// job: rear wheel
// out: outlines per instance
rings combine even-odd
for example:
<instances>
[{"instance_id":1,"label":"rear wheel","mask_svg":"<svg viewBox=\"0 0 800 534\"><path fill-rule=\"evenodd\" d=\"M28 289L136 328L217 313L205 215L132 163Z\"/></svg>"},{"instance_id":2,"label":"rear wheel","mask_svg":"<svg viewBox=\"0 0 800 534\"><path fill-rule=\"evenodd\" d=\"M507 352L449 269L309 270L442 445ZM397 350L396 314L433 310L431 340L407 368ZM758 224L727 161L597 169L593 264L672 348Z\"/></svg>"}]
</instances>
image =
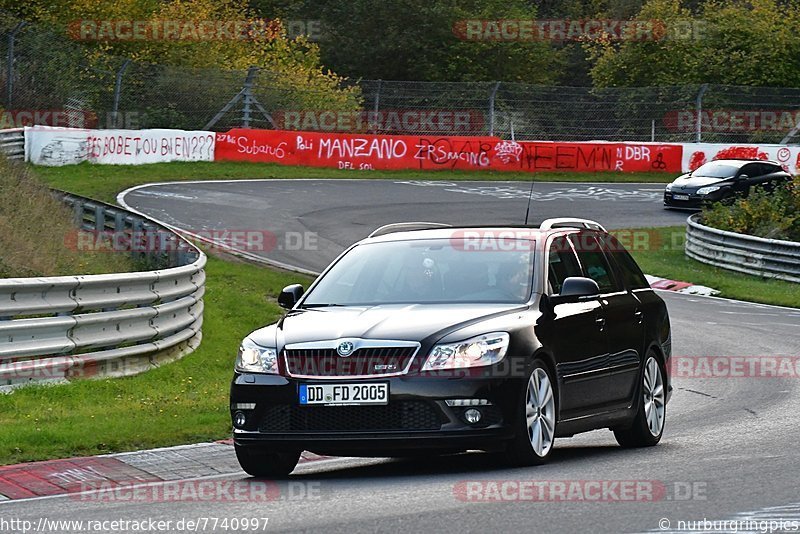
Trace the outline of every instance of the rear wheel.
<instances>
[{"instance_id":1,"label":"rear wheel","mask_svg":"<svg viewBox=\"0 0 800 534\"><path fill-rule=\"evenodd\" d=\"M614 430L615 438L622 447L643 447L656 445L660 440L664 430L666 411L666 392L664 381L663 368L655 354L650 353L645 363L640 392L638 399L638 410L631 428Z\"/></svg>"},{"instance_id":2,"label":"rear wheel","mask_svg":"<svg viewBox=\"0 0 800 534\"><path fill-rule=\"evenodd\" d=\"M254 477L284 477L290 474L296 466L300 457L301 451L280 452L268 451L254 447L247 447L234 444L237 460L244 471Z\"/></svg>"},{"instance_id":3,"label":"rear wheel","mask_svg":"<svg viewBox=\"0 0 800 534\"><path fill-rule=\"evenodd\" d=\"M547 368L540 360L535 360L529 375L525 392L520 404L517 420L516 436L509 446L507 453L508 460L515 465L534 465L546 462L549 458L552 450L555 437L556 417L556 396L552 378Z\"/></svg>"}]
</instances>

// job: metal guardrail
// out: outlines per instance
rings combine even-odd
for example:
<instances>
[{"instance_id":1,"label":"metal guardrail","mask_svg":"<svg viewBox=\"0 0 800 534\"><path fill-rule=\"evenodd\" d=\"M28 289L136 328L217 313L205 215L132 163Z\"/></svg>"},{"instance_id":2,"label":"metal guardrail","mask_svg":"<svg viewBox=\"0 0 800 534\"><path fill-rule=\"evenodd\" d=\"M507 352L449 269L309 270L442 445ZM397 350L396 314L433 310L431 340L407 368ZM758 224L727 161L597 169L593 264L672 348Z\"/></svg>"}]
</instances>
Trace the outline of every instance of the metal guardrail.
<instances>
[{"instance_id":1,"label":"metal guardrail","mask_svg":"<svg viewBox=\"0 0 800 534\"><path fill-rule=\"evenodd\" d=\"M56 191L55 195L73 208L77 224L91 236L106 238L123 236L127 243L143 243L131 251L137 263L145 262L156 269L151 271L95 275L0 279L0 390L35 381L58 381L78 377L105 377L135 374L183 356L196 348L201 340L206 256L196 247L170 230L143 217L118 207L78 196Z\"/></svg>"},{"instance_id":2,"label":"metal guardrail","mask_svg":"<svg viewBox=\"0 0 800 534\"><path fill-rule=\"evenodd\" d=\"M800 283L800 243L788 241L768 239L720 230L702 225L698 221L700 214L694 214L687 219L687 227L685 251L687 256L701 262L730 270L748 274Z\"/></svg>"},{"instance_id":3,"label":"metal guardrail","mask_svg":"<svg viewBox=\"0 0 800 534\"><path fill-rule=\"evenodd\" d=\"M4 129L0 130L0 153L5 155L7 159L20 161L24 160L24 128L14 128L12 129Z\"/></svg>"}]
</instances>

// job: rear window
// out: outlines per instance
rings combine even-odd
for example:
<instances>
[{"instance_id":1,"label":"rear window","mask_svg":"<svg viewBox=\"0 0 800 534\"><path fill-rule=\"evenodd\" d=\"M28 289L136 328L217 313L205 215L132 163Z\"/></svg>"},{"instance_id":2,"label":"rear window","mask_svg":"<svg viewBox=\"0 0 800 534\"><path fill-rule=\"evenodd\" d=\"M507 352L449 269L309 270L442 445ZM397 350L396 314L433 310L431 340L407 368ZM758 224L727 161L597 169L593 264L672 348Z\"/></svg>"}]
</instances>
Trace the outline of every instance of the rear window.
<instances>
[{"instance_id":1,"label":"rear window","mask_svg":"<svg viewBox=\"0 0 800 534\"><path fill-rule=\"evenodd\" d=\"M598 236L604 246L604 248L613 259L617 266L621 276L626 284L631 289L649 288L649 285L644 275L638 265L630 254L619 241L617 238L610 234Z\"/></svg>"},{"instance_id":2,"label":"rear window","mask_svg":"<svg viewBox=\"0 0 800 534\"><path fill-rule=\"evenodd\" d=\"M612 269L603 251L603 247L595 238L595 233L582 232L575 234L571 234L569 238L573 245L577 254L585 277L591 278L597 283L601 293L609 293L621 289L615 277Z\"/></svg>"}]
</instances>

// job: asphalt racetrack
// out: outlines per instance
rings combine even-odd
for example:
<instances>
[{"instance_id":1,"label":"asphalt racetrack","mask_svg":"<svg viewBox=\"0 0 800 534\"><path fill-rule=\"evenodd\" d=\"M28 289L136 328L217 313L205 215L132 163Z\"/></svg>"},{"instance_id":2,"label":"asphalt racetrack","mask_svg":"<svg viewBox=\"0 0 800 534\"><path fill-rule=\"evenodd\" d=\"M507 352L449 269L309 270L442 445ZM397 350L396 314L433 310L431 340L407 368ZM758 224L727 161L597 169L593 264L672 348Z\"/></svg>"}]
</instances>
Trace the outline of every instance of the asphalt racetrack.
<instances>
[{"instance_id":1,"label":"asphalt racetrack","mask_svg":"<svg viewBox=\"0 0 800 534\"><path fill-rule=\"evenodd\" d=\"M302 465L280 487L300 483L316 488L314 497L282 498L273 502L89 502L63 497L2 504L2 514L37 521L41 516L68 519L177 519L207 517L269 518L269 530L299 530L316 533L393 532L603 532L678 531L682 521L725 520L751 521L749 532L759 532L759 521L785 520L784 531L792 533L791 521L800 521L798 430L800 423L800 382L797 368L793 376L678 377L668 410L665 434L657 448L623 451L607 430L557 440L551 462L545 466L513 469L500 467L488 455L477 453L413 460L343 458ZM143 186L120 196L126 205L171 225L200 234L217 229L267 229L279 236L287 232L317 235L317 249L287 250L285 246L255 253L274 261L318 272L346 246L387 222L425 220L465 224L520 224L525 214L529 185L520 183L352 181L348 180L257 181L179 183ZM662 292L673 322L673 357L712 357L723 364L761 357L785 357L796 366L800 352L800 310ZM663 210L659 185L536 183L531 208L531 222L554 216L578 216L597 220L609 228L680 225L688 214ZM525 483L586 487L587 480L609 484L630 480L659 490L622 498L612 490L601 501L574 493L568 498L530 499L516 491ZM489 481L505 484L498 503ZM252 480L240 471L218 480Z\"/></svg>"}]
</instances>

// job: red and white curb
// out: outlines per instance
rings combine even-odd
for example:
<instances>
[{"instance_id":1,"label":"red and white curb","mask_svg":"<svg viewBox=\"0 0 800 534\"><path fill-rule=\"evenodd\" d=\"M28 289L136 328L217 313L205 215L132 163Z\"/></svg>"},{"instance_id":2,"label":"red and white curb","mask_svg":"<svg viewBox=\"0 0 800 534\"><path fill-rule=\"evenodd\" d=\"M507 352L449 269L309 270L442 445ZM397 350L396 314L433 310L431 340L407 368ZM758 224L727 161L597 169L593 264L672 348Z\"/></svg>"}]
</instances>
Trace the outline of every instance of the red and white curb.
<instances>
[{"instance_id":1,"label":"red and white curb","mask_svg":"<svg viewBox=\"0 0 800 534\"><path fill-rule=\"evenodd\" d=\"M240 469L233 450L232 439L218 442L195 444L97 456L34 462L0 467L0 502L74 494L86 492L88 488L105 488L117 486L127 486L192 479L221 477L240 474L246 476ZM298 465L332 459L332 458L304 452Z\"/></svg>"},{"instance_id":2,"label":"red and white curb","mask_svg":"<svg viewBox=\"0 0 800 534\"><path fill-rule=\"evenodd\" d=\"M692 284L692 283L667 279L649 275L645 275L648 282L653 289L665 290L694 295L709 296L714 296L721 292L717 290L706 286Z\"/></svg>"}]
</instances>

